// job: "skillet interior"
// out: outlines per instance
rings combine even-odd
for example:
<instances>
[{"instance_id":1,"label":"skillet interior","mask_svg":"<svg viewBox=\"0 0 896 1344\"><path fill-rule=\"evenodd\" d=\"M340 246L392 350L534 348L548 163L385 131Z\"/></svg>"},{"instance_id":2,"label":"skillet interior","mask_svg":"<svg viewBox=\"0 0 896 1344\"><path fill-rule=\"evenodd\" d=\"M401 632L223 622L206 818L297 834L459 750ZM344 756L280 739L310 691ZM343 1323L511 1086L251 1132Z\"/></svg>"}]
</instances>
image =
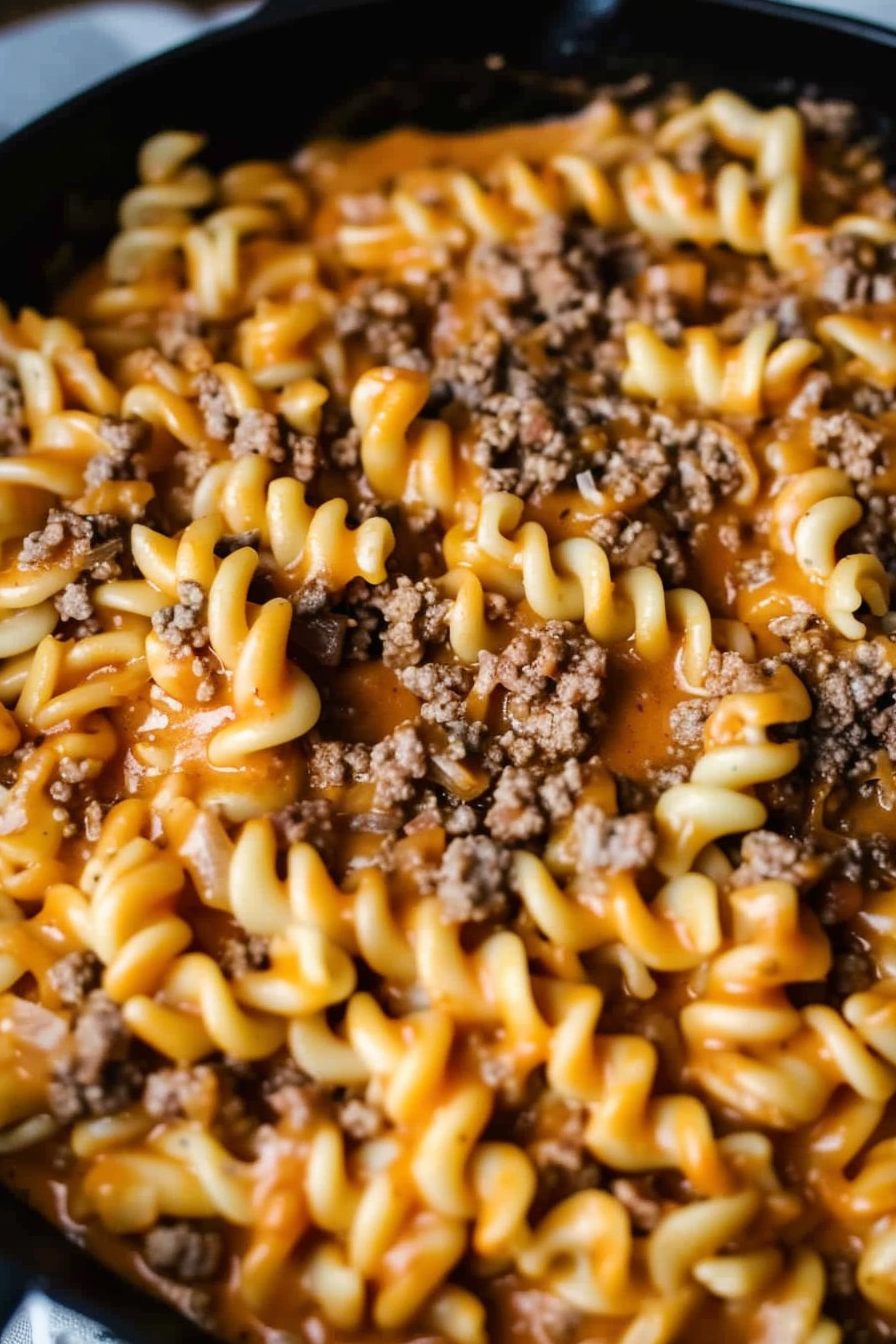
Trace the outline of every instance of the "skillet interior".
<instances>
[{"instance_id":1,"label":"skillet interior","mask_svg":"<svg viewBox=\"0 0 896 1344\"><path fill-rule=\"evenodd\" d=\"M445 13L402 0L274 0L259 15L116 77L28 127L0 147L0 296L10 304L45 304L79 267L98 255L114 228L115 204L134 179L134 153L144 137L166 126L208 130L212 138L206 158L215 167L246 157L287 155L313 131L365 136L404 120L446 130L540 116L579 105L589 83L614 82L648 69L662 82L686 78L700 89L726 85L762 104L774 98L791 99L806 88L852 99L862 110L866 129L880 136L892 161L896 161L896 135L891 108L895 33L782 8L757 0L546 0L528 5L502 0L457 0ZM133 1289L78 1251L34 1214L0 1191L0 1326L31 1285L82 1309L134 1344L196 1344L207 1337L170 1309ZM506 57L504 68L490 68L483 59L494 52Z\"/></svg>"}]
</instances>

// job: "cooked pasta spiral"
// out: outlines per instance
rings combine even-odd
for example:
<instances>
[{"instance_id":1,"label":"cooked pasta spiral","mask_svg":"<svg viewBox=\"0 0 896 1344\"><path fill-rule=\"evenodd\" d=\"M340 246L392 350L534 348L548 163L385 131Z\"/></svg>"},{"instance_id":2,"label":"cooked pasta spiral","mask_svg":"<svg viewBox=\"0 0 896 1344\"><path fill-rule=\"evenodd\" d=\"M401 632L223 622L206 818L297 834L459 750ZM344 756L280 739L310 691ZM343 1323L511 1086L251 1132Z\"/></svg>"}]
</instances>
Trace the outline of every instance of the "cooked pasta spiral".
<instances>
[{"instance_id":1,"label":"cooked pasta spiral","mask_svg":"<svg viewBox=\"0 0 896 1344\"><path fill-rule=\"evenodd\" d=\"M794 742L769 741L768 729L775 725L803 722L811 713L811 702L803 685L789 667L780 667L771 686L765 690L741 692L724 697L704 728L706 749L692 771L689 783L672 786L661 795L655 811L661 843L656 865L667 877L687 873L705 847L720 838L761 827L767 816L765 805L751 792L754 786L787 776L799 760L799 746Z\"/></svg>"},{"instance_id":2,"label":"cooked pasta spiral","mask_svg":"<svg viewBox=\"0 0 896 1344\"><path fill-rule=\"evenodd\" d=\"M799 378L821 353L818 345L800 338L790 338L771 351L777 333L774 321L767 321L756 326L738 345L725 348L712 328L691 328L684 331L681 349L668 346L653 330L642 324L630 323L626 330L627 363L623 377L623 388L632 395L686 403L692 402L704 408L742 415L760 415L765 399L783 400L796 391Z\"/></svg>"},{"instance_id":3,"label":"cooked pasta spiral","mask_svg":"<svg viewBox=\"0 0 896 1344\"><path fill-rule=\"evenodd\" d=\"M356 383L351 400L352 417L361 435L361 461L368 480L375 493L386 501L402 501L409 505L423 504L435 509L442 517L451 517L454 505L454 481L453 452L450 430L443 422L416 419L429 398L430 383L426 375L410 369L384 367L367 371Z\"/></svg>"},{"instance_id":4,"label":"cooked pasta spiral","mask_svg":"<svg viewBox=\"0 0 896 1344\"><path fill-rule=\"evenodd\" d=\"M344 525L348 506L342 499L332 499L314 509L306 502L303 484L290 477L274 477L272 465L261 457L248 455L233 462L215 464L204 477L193 498L194 519L219 514L229 532L258 531L261 545L271 550L276 564L296 585L318 579L334 590L345 587L356 576L376 584L386 579L385 563L394 545L394 533L385 518L368 518L355 530Z\"/></svg>"},{"instance_id":5,"label":"cooked pasta spiral","mask_svg":"<svg viewBox=\"0 0 896 1344\"><path fill-rule=\"evenodd\" d=\"M287 645L293 608L286 598L272 598L261 607L250 626L248 604L249 587L258 563L257 553L246 546L217 562L213 545L224 529L219 515L211 515L191 524L178 542L136 524L131 537L136 562L152 586L176 599L181 584L196 583L207 595L209 642L224 671L230 675L230 691L237 720L220 728L208 744L208 758L213 766L233 766L252 754L298 739L316 722L320 709L319 695L310 678L287 659ZM147 658L153 679L176 694L184 674L183 661L171 657L161 639L153 632L147 638Z\"/></svg>"},{"instance_id":6,"label":"cooked pasta spiral","mask_svg":"<svg viewBox=\"0 0 896 1344\"><path fill-rule=\"evenodd\" d=\"M854 496L852 484L845 472L828 467L820 467L801 472L785 485L774 502L772 538L783 552L793 554L802 572L812 581L823 585L822 610L833 628L846 638L859 640L865 636L867 626L854 614L865 604L875 616L883 616L889 608L889 579L879 559L870 554L854 553L838 559L837 548L840 538L858 523L863 515L862 505Z\"/></svg>"},{"instance_id":7,"label":"cooked pasta spiral","mask_svg":"<svg viewBox=\"0 0 896 1344\"><path fill-rule=\"evenodd\" d=\"M319 932L349 953L360 956L378 973L396 982L413 980L415 969L414 955L406 935L391 907L386 879L380 871L370 868L362 869L347 892L338 889L321 858L310 845L301 842L290 846L285 880L278 877L276 839L269 821L262 819L247 821L236 843L229 869L229 906L239 921L250 933L271 934L287 932L293 922Z\"/></svg>"},{"instance_id":8,"label":"cooked pasta spiral","mask_svg":"<svg viewBox=\"0 0 896 1344\"><path fill-rule=\"evenodd\" d=\"M594 540L577 537L551 545L544 527L532 521L520 524L524 509L523 501L505 493L486 494L470 530L459 524L446 536L446 557L451 565L471 568L486 586L517 600L523 596L537 616L547 620L583 621L591 636L601 643L614 644L632 637L639 655L650 660L663 657L670 645L671 629L676 626L683 631L682 669L689 684L701 684L713 645L712 623L706 603L696 591L686 588L665 591L657 571L643 565L612 578L606 553Z\"/></svg>"}]
</instances>

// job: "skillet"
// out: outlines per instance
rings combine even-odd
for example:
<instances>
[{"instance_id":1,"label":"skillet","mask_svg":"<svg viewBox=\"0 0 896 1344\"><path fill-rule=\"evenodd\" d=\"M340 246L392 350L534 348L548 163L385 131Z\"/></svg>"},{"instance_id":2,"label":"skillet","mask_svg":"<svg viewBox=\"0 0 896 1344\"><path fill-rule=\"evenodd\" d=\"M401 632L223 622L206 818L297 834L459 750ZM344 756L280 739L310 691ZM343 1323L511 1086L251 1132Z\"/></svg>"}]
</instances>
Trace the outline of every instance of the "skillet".
<instances>
[{"instance_id":1,"label":"skillet","mask_svg":"<svg viewBox=\"0 0 896 1344\"><path fill-rule=\"evenodd\" d=\"M816 91L858 103L865 130L879 136L891 165L896 163L893 82L896 65L896 32L828 14L786 8L769 0L456 0L448 7L423 6L416 0L269 0L252 16L109 79L0 143L0 296L14 307L26 302L42 306L85 264L97 256L114 230L116 202L133 183L135 151L145 136L172 126L211 132L206 159L215 168L246 157L286 157L313 132L370 135L404 120L446 130L541 116L575 108L585 97L586 83L618 82L649 69L660 83L686 78L701 91L724 85L763 105ZM0 1190L0 1329L32 1288L85 1312L132 1344L199 1344L208 1337L171 1309L136 1290L100 1266L7 1192ZM505 62L484 62L498 52Z\"/></svg>"}]
</instances>

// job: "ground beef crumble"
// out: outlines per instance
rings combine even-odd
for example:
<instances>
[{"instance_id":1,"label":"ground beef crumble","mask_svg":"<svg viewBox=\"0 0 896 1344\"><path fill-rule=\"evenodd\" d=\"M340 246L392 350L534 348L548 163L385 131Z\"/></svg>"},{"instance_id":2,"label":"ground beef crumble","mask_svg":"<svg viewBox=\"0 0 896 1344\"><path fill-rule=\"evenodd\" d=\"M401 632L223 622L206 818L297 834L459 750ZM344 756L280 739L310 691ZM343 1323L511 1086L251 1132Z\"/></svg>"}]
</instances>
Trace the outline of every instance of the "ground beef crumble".
<instances>
[{"instance_id":1,"label":"ground beef crumble","mask_svg":"<svg viewBox=\"0 0 896 1344\"><path fill-rule=\"evenodd\" d=\"M386 623L382 636L382 661L389 667L398 668L420 664L428 645L444 642L447 634L447 622L451 607L450 600L442 597L432 580L424 579L414 582L404 576L398 576L393 585L375 596L376 604L382 613Z\"/></svg>"},{"instance_id":2,"label":"ground beef crumble","mask_svg":"<svg viewBox=\"0 0 896 1344\"><path fill-rule=\"evenodd\" d=\"M178 584L178 603L162 608L152 615L152 626L154 631L172 651L181 653L194 652L204 649L208 642L208 629L204 619L205 594L199 584L191 581L183 581Z\"/></svg>"},{"instance_id":3,"label":"ground beef crumble","mask_svg":"<svg viewBox=\"0 0 896 1344\"><path fill-rule=\"evenodd\" d=\"M875 477L884 472L885 464L881 451L884 443L884 434L871 423L852 412L842 411L816 416L810 423L810 440L812 447L824 454L829 466L845 471L855 484L860 495L867 494Z\"/></svg>"},{"instance_id":4,"label":"ground beef crumble","mask_svg":"<svg viewBox=\"0 0 896 1344\"><path fill-rule=\"evenodd\" d=\"M823 631L811 628L792 638L785 657L809 690L814 702L814 713L803 734L807 743L807 768L811 779L830 786L867 777L875 768L878 753L884 751L891 760L896 758L896 667L881 642L856 640L844 654L828 648Z\"/></svg>"},{"instance_id":5,"label":"ground beef crumble","mask_svg":"<svg viewBox=\"0 0 896 1344\"><path fill-rule=\"evenodd\" d=\"M589 738L602 721L602 704L607 658L605 650L580 629L568 623L549 621L544 626L516 635L501 654L481 653L475 689L486 695L499 686L505 688L504 713L511 727L498 740L513 765L531 765L537 757L545 766L558 764L569 758L580 757L588 746Z\"/></svg>"},{"instance_id":6,"label":"ground beef crumble","mask_svg":"<svg viewBox=\"0 0 896 1344\"><path fill-rule=\"evenodd\" d=\"M870 240L851 233L839 233L823 239L814 246L820 254L823 266L822 277L817 287L818 296L837 309L846 311L872 303L889 303L896 297L896 251L890 243L878 249Z\"/></svg>"},{"instance_id":7,"label":"ground beef crumble","mask_svg":"<svg viewBox=\"0 0 896 1344\"><path fill-rule=\"evenodd\" d=\"M232 457L237 458L252 454L263 457L275 463L283 462L286 457L286 451L281 438L280 428L276 416L267 411L250 409L241 415L236 425L230 447Z\"/></svg>"},{"instance_id":8,"label":"ground beef crumble","mask_svg":"<svg viewBox=\"0 0 896 1344\"><path fill-rule=\"evenodd\" d=\"M20 386L14 372L5 368L0 368L0 454L12 454L22 452L25 446L24 423L24 404Z\"/></svg>"},{"instance_id":9,"label":"ground beef crumble","mask_svg":"<svg viewBox=\"0 0 896 1344\"><path fill-rule=\"evenodd\" d=\"M520 843L544 835L549 828L570 816L583 784L583 771L578 761L569 760L540 780L535 772L524 767L508 766L501 772L494 789L490 806L484 818L484 824L493 838L504 844Z\"/></svg>"},{"instance_id":10,"label":"ground beef crumble","mask_svg":"<svg viewBox=\"0 0 896 1344\"><path fill-rule=\"evenodd\" d=\"M612 872L645 868L652 862L656 852L657 840L652 813L632 813L619 816L608 816L597 804L585 802L578 807L573 815L573 844L581 867L585 869Z\"/></svg>"},{"instance_id":11,"label":"ground beef crumble","mask_svg":"<svg viewBox=\"0 0 896 1344\"><path fill-rule=\"evenodd\" d=\"M827 866L827 857L817 852L809 842L792 839L771 830L757 830L744 836L740 848L740 861L728 880L733 887L741 887L767 880L785 880L804 890L821 878Z\"/></svg>"},{"instance_id":12,"label":"ground beef crumble","mask_svg":"<svg viewBox=\"0 0 896 1344\"><path fill-rule=\"evenodd\" d=\"M144 421L134 417L103 416L99 424L98 433L108 446L106 451L94 454L87 464L84 477L85 486L92 488L108 480L147 479L147 468L140 456L150 445L150 426Z\"/></svg>"},{"instance_id":13,"label":"ground beef crumble","mask_svg":"<svg viewBox=\"0 0 896 1344\"><path fill-rule=\"evenodd\" d=\"M351 783L366 781L370 775L370 749L364 744L347 743L339 740L327 740L312 742L308 761L309 783L312 788L320 790L339 788Z\"/></svg>"},{"instance_id":14,"label":"ground beef crumble","mask_svg":"<svg viewBox=\"0 0 896 1344\"><path fill-rule=\"evenodd\" d=\"M207 433L213 438L227 442L231 438L236 418L226 393L225 386L217 375L208 370L198 375L195 381L198 405Z\"/></svg>"},{"instance_id":15,"label":"ground beef crumble","mask_svg":"<svg viewBox=\"0 0 896 1344\"><path fill-rule=\"evenodd\" d=\"M70 1123L82 1117L114 1114L130 1104L139 1094L143 1084L143 1072L131 1057L132 1038L124 1023L120 1008L100 990L92 990L81 1003L75 1020L69 1052L53 1062L48 1097L52 1114L62 1123Z\"/></svg>"},{"instance_id":16,"label":"ground beef crumble","mask_svg":"<svg viewBox=\"0 0 896 1344\"><path fill-rule=\"evenodd\" d=\"M76 1007L83 1003L88 994L98 987L102 969L99 959L91 951L78 951L66 955L53 965L48 972L48 983L57 994L64 1007Z\"/></svg>"},{"instance_id":17,"label":"ground beef crumble","mask_svg":"<svg viewBox=\"0 0 896 1344\"><path fill-rule=\"evenodd\" d=\"M375 278L362 279L355 291L337 308L334 320L336 334L343 337L361 336L374 361L390 365L426 370L430 362L422 347L423 338L424 306L417 301L411 291L396 284L385 284Z\"/></svg>"},{"instance_id":18,"label":"ground beef crumble","mask_svg":"<svg viewBox=\"0 0 896 1344\"><path fill-rule=\"evenodd\" d=\"M453 838L447 847L434 878L435 890L443 917L450 923L461 923L504 918L508 911L507 885L510 871L510 852L484 835Z\"/></svg>"},{"instance_id":19,"label":"ground beef crumble","mask_svg":"<svg viewBox=\"0 0 896 1344\"><path fill-rule=\"evenodd\" d=\"M372 748L370 756L370 772L375 784L374 805L375 810L389 813L396 805L408 802L415 794L417 785L425 777L428 763L427 752L418 731L413 725L405 724L395 729Z\"/></svg>"},{"instance_id":20,"label":"ground beef crumble","mask_svg":"<svg viewBox=\"0 0 896 1344\"><path fill-rule=\"evenodd\" d=\"M470 750L478 747L484 738L484 724L470 720L466 714L466 700L473 682L472 674L466 669L455 665L432 662L416 666L405 666L398 669L399 681L420 700L420 714L424 723L440 727L447 736L451 754L462 758Z\"/></svg>"},{"instance_id":21,"label":"ground beef crumble","mask_svg":"<svg viewBox=\"0 0 896 1344\"><path fill-rule=\"evenodd\" d=\"M204 1118L214 1111L218 1098L218 1084L215 1070L206 1064L193 1067L162 1068L150 1074L146 1081L142 1101L147 1112L156 1119Z\"/></svg>"},{"instance_id":22,"label":"ground beef crumble","mask_svg":"<svg viewBox=\"0 0 896 1344\"><path fill-rule=\"evenodd\" d=\"M65 633L74 638L81 638L99 632L100 626L96 618L89 584L86 579L82 578L69 584L54 596L53 601L61 621L67 623L68 629Z\"/></svg>"},{"instance_id":23,"label":"ground beef crumble","mask_svg":"<svg viewBox=\"0 0 896 1344\"><path fill-rule=\"evenodd\" d=\"M226 939L221 948L218 963L227 979L237 978L251 971L264 970L270 966L269 943L267 938L257 934L241 935Z\"/></svg>"},{"instance_id":24,"label":"ground beef crumble","mask_svg":"<svg viewBox=\"0 0 896 1344\"><path fill-rule=\"evenodd\" d=\"M168 1224L159 1224L144 1235L142 1241L142 1254L149 1268L160 1275L185 1283L209 1281L215 1278L222 1263L224 1251L223 1236L217 1229L200 1226L194 1221L185 1220Z\"/></svg>"},{"instance_id":25,"label":"ground beef crumble","mask_svg":"<svg viewBox=\"0 0 896 1344\"><path fill-rule=\"evenodd\" d=\"M73 562L84 562L92 577L99 581L116 576L117 570L111 570L111 557L122 545L120 520L111 515L81 515L66 509L51 508L43 527L28 534L23 540L18 559L19 567L26 569L40 566L65 546Z\"/></svg>"},{"instance_id":26,"label":"ground beef crumble","mask_svg":"<svg viewBox=\"0 0 896 1344\"><path fill-rule=\"evenodd\" d=\"M331 855L336 838L333 803L327 798L301 800L288 805L272 815L271 821L280 842L287 846L298 843L308 843L326 859Z\"/></svg>"}]
</instances>

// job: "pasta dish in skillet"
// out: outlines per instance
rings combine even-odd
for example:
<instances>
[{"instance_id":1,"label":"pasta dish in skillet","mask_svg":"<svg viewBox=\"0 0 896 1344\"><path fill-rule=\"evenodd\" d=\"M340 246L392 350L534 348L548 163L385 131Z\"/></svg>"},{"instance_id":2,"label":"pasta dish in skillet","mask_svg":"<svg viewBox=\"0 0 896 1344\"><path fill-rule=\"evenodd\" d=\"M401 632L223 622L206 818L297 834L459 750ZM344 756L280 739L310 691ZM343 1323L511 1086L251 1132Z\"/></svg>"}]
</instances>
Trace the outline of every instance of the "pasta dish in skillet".
<instances>
[{"instance_id":1,"label":"pasta dish in skillet","mask_svg":"<svg viewBox=\"0 0 896 1344\"><path fill-rule=\"evenodd\" d=\"M114 1266L230 1338L360 1341L814 1344L894 1338L896 1320L896 615L896 200L848 105L813 102L762 110L723 90L699 100L676 88L651 101L599 98L570 120L451 137L402 129L365 144L312 143L289 165L257 160L211 174L198 133L165 131L144 144L107 257L63 297L55 314L0 312L0 1173L48 1216Z\"/></svg>"}]
</instances>

